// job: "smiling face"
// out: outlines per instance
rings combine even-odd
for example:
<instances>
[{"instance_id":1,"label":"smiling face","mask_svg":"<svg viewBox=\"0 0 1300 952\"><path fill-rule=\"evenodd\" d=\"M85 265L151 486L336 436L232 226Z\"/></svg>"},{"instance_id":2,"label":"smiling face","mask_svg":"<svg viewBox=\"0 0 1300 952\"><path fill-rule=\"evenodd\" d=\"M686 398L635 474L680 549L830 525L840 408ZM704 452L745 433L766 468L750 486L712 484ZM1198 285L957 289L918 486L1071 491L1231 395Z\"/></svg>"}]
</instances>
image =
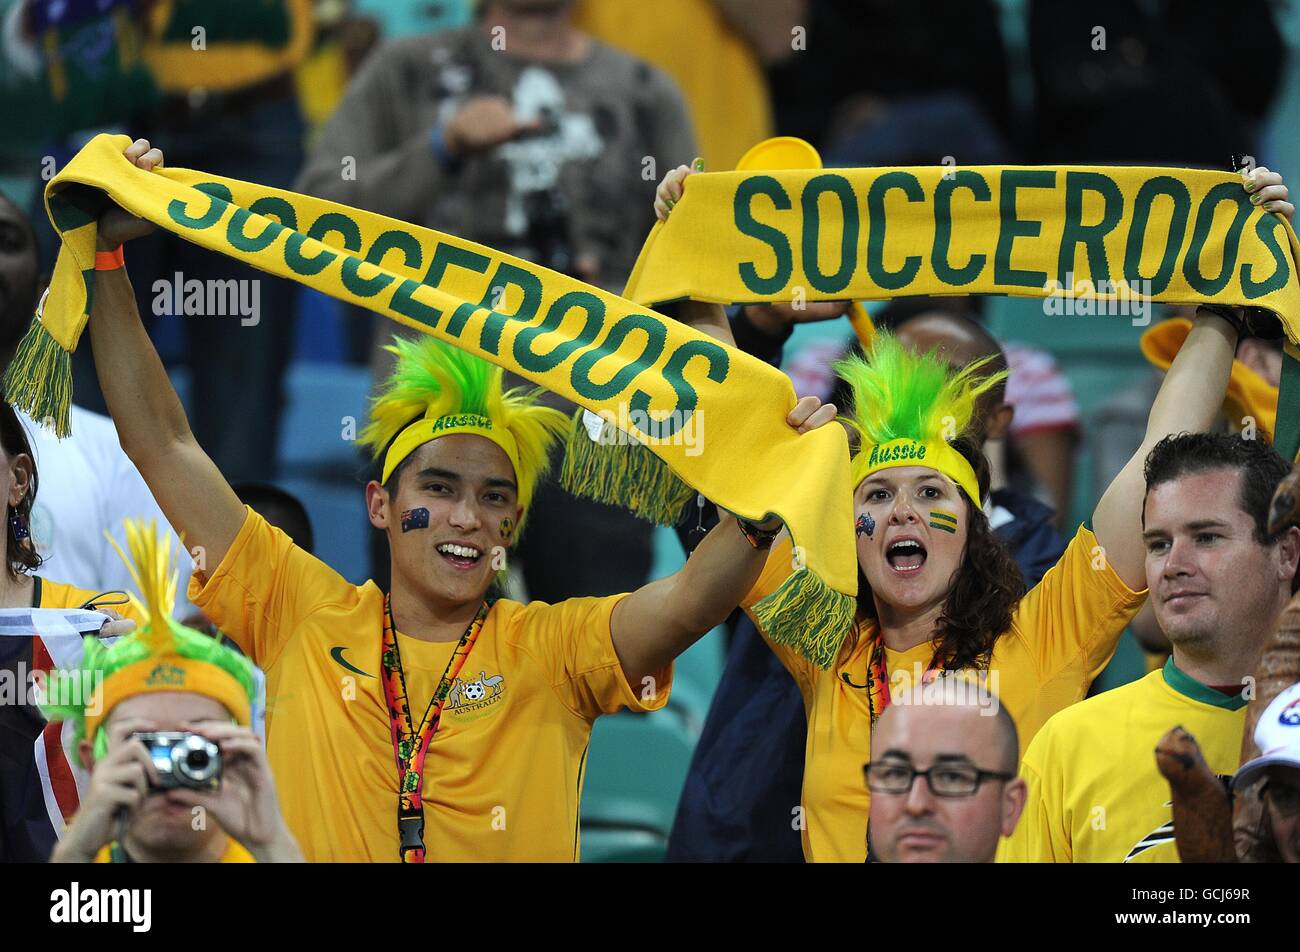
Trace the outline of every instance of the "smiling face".
<instances>
[{"instance_id":1,"label":"smiling face","mask_svg":"<svg viewBox=\"0 0 1300 952\"><path fill-rule=\"evenodd\" d=\"M521 516L515 474L509 458L499 446L484 437L461 433L438 438L422 445L403 462L395 478L388 480L391 492L374 481L366 488L371 524L386 531L390 547L393 577L430 604L453 608L482 600L500 564L495 549L507 545Z\"/></svg>"},{"instance_id":2,"label":"smiling face","mask_svg":"<svg viewBox=\"0 0 1300 952\"><path fill-rule=\"evenodd\" d=\"M879 606L911 613L938 605L946 599L964 558L968 530L969 508L955 484L931 468L915 466L882 469L864 479L855 492L855 525L858 560Z\"/></svg>"},{"instance_id":3,"label":"smiling face","mask_svg":"<svg viewBox=\"0 0 1300 952\"><path fill-rule=\"evenodd\" d=\"M1144 540L1146 547L1146 575L1160 627L1176 647L1205 650L1241 633L1257 641L1286 599L1295 565L1295 529L1279 545L1263 545L1256 541L1254 520L1241 506L1241 475L1238 470L1225 468L1184 475L1153 486L1147 494L1144 511Z\"/></svg>"}]
</instances>

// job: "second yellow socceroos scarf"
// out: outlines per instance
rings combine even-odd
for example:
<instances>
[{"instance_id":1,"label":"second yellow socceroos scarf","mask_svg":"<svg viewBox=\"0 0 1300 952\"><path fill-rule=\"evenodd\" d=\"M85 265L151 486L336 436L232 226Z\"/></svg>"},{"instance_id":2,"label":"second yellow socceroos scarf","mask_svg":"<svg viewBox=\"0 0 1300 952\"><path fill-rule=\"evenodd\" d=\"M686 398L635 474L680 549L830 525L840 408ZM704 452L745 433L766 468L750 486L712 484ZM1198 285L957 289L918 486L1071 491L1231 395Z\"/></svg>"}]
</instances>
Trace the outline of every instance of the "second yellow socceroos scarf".
<instances>
[{"instance_id":1,"label":"second yellow socceroos scarf","mask_svg":"<svg viewBox=\"0 0 1300 952\"><path fill-rule=\"evenodd\" d=\"M127 136L100 135L87 144L46 188L46 208L62 242L49 294L5 379L9 398L38 419L51 419L60 435L69 432L70 356L83 332L93 300L96 223L107 194L116 204L184 239L375 312L509 369L589 410L618 418L688 485L746 519L761 521L773 513L783 518L800 552L799 569L766 606L779 606L781 637L821 664L829 664L853 617L856 574L847 437L840 426L828 426L800 436L784 419L797 400L789 379L773 367L630 301L490 248L386 217L295 193L183 169L140 170L123 157Z\"/></svg>"},{"instance_id":2,"label":"second yellow socceroos scarf","mask_svg":"<svg viewBox=\"0 0 1300 952\"><path fill-rule=\"evenodd\" d=\"M1290 459L1300 447L1300 281L1297 277L1300 243L1289 222L1252 204L1238 174L1169 168L940 167L847 169L786 169L764 173L728 172L693 175L667 220L656 224L646 241L623 296L650 306L685 298L722 303L884 299L904 295L993 294L1054 299L1050 319L1092 320L1103 335L1107 313L1137 320L1150 320L1150 302L1219 303L1262 307L1279 315L1288 337L1275 445ZM1074 300L1088 300L1090 305L1071 309ZM1109 301L1109 310L1090 302Z\"/></svg>"}]
</instances>

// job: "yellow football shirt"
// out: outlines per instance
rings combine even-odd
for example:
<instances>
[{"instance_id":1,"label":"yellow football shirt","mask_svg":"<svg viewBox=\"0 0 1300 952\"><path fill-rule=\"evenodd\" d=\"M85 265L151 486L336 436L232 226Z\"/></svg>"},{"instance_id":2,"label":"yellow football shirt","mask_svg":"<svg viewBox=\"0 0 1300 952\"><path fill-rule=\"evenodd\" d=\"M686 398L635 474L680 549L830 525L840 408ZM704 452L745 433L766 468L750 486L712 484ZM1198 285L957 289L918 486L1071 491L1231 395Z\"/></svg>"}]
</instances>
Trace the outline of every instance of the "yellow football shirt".
<instances>
[{"instance_id":1,"label":"yellow football shirt","mask_svg":"<svg viewBox=\"0 0 1300 952\"><path fill-rule=\"evenodd\" d=\"M380 670L384 595L373 582L354 586L251 511L223 561L204 582L197 572L190 584L191 599L267 672L268 752L286 821L309 861L398 861L397 776ZM643 712L665 706L671 686L671 665L647 686L627 684L613 647L609 619L621 596L526 604L496 601L452 691L423 766L426 861L574 861L579 856L578 815L586 753L594 718L625 706ZM422 714L456 644L424 642L398 634L412 708Z\"/></svg>"},{"instance_id":2,"label":"yellow football shirt","mask_svg":"<svg viewBox=\"0 0 1300 952\"><path fill-rule=\"evenodd\" d=\"M1131 591L1103 558L1092 531L1082 525L1060 560L1021 601L1013 613L1011 629L997 639L987 673L972 674L984 691L1001 699L1018 726L1022 752L1051 715L1083 699L1091 682L1107 664L1128 621L1139 609L1147 593ZM864 862L869 798L861 767L870 760L871 721L866 677L871 630L863 630L853 650L824 672L790 649L772 645L803 693L809 726L802 797L802 834L805 857L810 861ZM891 686L915 682L930 662L934 649L928 642L903 652L885 651ZM761 578L742 604L747 608L778 587L792 571L789 540L774 546Z\"/></svg>"},{"instance_id":3,"label":"yellow football shirt","mask_svg":"<svg viewBox=\"0 0 1300 952\"><path fill-rule=\"evenodd\" d=\"M1001 844L998 861L1077 862L1178 862L1168 782L1159 774L1154 754L1158 741L1172 728L1180 725L1194 735L1212 771L1230 777L1239 766L1246 700L1206 687L1175 667L1171 658L1165 667L1127 685L1097 695L1054 716L1032 742L1020 770L1030 789L1025 811L1013 836Z\"/></svg>"}]
</instances>

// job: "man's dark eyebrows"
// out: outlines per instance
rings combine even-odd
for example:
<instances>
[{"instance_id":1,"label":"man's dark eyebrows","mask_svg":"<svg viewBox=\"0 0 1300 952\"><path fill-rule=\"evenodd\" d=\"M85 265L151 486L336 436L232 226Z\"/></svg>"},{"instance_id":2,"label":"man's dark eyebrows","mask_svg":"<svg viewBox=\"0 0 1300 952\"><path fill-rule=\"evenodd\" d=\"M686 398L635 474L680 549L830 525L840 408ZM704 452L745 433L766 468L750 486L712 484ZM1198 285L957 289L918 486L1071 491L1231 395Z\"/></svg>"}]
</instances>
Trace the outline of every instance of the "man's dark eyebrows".
<instances>
[{"instance_id":1,"label":"man's dark eyebrows","mask_svg":"<svg viewBox=\"0 0 1300 952\"><path fill-rule=\"evenodd\" d=\"M1192 531L1198 531L1209 528L1232 529L1233 525L1222 520L1212 519L1200 519L1185 523L1180 527ZM1155 538L1168 537L1169 533L1160 529L1151 529L1143 532L1142 537L1146 541Z\"/></svg>"},{"instance_id":2,"label":"man's dark eyebrows","mask_svg":"<svg viewBox=\"0 0 1300 952\"><path fill-rule=\"evenodd\" d=\"M432 478L439 478L448 481L457 482L461 481L463 477L456 472L436 467L429 467L419 471L416 475L416 480L422 480Z\"/></svg>"},{"instance_id":3,"label":"man's dark eyebrows","mask_svg":"<svg viewBox=\"0 0 1300 952\"><path fill-rule=\"evenodd\" d=\"M463 481L464 477L459 473L437 467L428 467L419 471L416 476L417 481L432 478L437 478L445 481L458 483ZM486 486L497 488L508 488L517 492L516 483L511 479L500 477L489 477L483 481Z\"/></svg>"}]
</instances>

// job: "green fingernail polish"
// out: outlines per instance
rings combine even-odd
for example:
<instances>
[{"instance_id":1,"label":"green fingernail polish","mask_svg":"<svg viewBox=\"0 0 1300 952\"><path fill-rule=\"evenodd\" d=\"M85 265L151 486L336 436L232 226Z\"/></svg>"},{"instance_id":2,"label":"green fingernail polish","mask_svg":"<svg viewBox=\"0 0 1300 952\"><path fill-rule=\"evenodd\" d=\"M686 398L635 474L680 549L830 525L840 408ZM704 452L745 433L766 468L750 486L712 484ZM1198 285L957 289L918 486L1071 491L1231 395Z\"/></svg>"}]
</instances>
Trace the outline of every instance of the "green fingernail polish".
<instances>
[{"instance_id":1,"label":"green fingernail polish","mask_svg":"<svg viewBox=\"0 0 1300 952\"><path fill-rule=\"evenodd\" d=\"M1250 200L1251 204L1259 204L1261 197L1259 194L1252 194Z\"/></svg>"},{"instance_id":2,"label":"green fingernail polish","mask_svg":"<svg viewBox=\"0 0 1300 952\"><path fill-rule=\"evenodd\" d=\"M703 172L705 168L704 160L701 158L697 158L693 164L695 172Z\"/></svg>"}]
</instances>

